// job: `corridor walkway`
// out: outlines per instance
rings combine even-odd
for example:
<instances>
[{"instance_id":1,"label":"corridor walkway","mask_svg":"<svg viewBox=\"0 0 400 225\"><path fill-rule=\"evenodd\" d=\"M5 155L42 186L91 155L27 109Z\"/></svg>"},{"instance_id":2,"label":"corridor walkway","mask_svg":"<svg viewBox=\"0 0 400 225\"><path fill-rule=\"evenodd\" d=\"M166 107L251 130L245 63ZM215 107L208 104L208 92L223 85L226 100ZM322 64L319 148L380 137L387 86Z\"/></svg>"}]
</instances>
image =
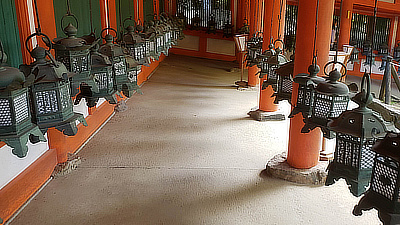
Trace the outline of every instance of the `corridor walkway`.
<instances>
[{"instance_id":1,"label":"corridor walkway","mask_svg":"<svg viewBox=\"0 0 400 225\"><path fill-rule=\"evenodd\" d=\"M240 78L240 72L228 72L235 64L225 62L170 55L142 88L144 95L134 95L127 103L129 110L116 114L89 142L78 154L83 160L78 169L69 174L52 180L10 224L15 225L76 225L80 224L187 225L263 225L267 224L288 225L329 225L380 224L375 211L370 211L358 218L350 213L359 199L352 196L343 181L328 187L314 187L294 184L281 180L259 175L269 159L286 150L288 120L277 122L259 122L249 119L246 113L257 104L258 91L238 91L231 85Z\"/></svg>"}]
</instances>

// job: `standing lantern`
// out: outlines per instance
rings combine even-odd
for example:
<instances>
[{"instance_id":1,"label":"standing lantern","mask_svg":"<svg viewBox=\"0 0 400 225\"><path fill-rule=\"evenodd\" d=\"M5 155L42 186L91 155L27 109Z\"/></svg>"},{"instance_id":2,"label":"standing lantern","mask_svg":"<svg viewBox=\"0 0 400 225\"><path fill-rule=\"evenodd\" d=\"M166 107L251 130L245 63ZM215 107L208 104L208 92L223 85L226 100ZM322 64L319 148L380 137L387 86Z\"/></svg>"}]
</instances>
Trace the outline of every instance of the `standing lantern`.
<instances>
[{"instance_id":1,"label":"standing lantern","mask_svg":"<svg viewBox=\"0 0 400 225\"><path fill-rule=\"evenodd\" d=\"M316 76L320 70L319 66L316 63L316 56L313 59L313 64L308 67L309 74L303 73L297 74L294 78L294 82L299 85L298 89L297 100L295 106L292 111L288 118L294 117L297 113L302 113L303 118L309 118L311 115L315 92L315 88L319 83L324 82L324 78Z\"/></svg>"},{"instance_id":2,"label":"standing lantern","mask_svg":"<svg viewBox=\"0 0 400 225\"><path fill-rule=\"evenodd\" d=\"M323 133L326 138L334 138L334 133L328 129L327 124L330 119L334 119L340 116L340 114L347 110L349 99L349 89L345 84L338 81L341 77L347 74L347 70L345 65L339 62L331 61L324 66L324 71L327 76L326 69L328 65L338 63L342 65L345 69L344 74L342 75L336 68L331 71L326 81L319 83L316 87L312 106L311 107L311 113L310 117L304 119L305 124L301 131L303 133L307 133L316 128L316 127L320 127Z\"/></svg>"},{"instance_id":3,"label":"standing lantern","mask_svg":"<svg viewBox=\"0 0 400 225\"><path fill-rule=\"evenodd\" d=\"M111 104L117 104L117 96L119 94L114 88L114 80L112 63L109 58L109 57L98 52L99 46L95 45L91 50L91 71L97 84L99 89L98 92L92 92L89 90L81 89L81 93L77 95L75 100L75 104L78 104L81 98L85 98L88 108L96 106L99 99L104 98ZM86 93L87 90L90 93Z\"/></svg>"},{"instance_id":4,"label":"standing lantern","mask_svg":"<svg viewBox=\"0 0 400 225\"><path fill-rule=\"evenodd\" d=\"M400 224L400 147L400 134L391 132L388 132L384 138L385 139L377 140L372 149L376 154L372 171L370 187L369 189L360 200L358 204L354 207L353 214L357 216L362 215L362 211L374 208L378 211L378 215L383 224L389 224L391 225Z\"/></svg>"},{"instance_id":5,"label":"standing lantern","mask_svg":"<svg viewBox=\"0 0 400 225\"><path fill-rule=\"evenodd\" d=\"M70 72L76 73L76 75L71 78L71 95L74 96L79 92L79 88L81 85L85 85L92 89L92 91L98 91L98 88L90 71L91 68L90 63L90 53L89 49L93 46L87 45L85 40L81 38L76 37L77 33L77 28L70 23L62 30L68 36L65 38L58 38L53 40L56 56L56 60L63 63ZM75 19L77 24L79 23L76 18L73 14L69 15L67 14L62 17L61 23L61 27L65 16L71 16Z\"/></svg>"},{"instance_id":6,"label":"standing lantern","mask_svg":"<svg viewBox=\"0 0 400 225\"><path fill-rule=\"evenodd\" d=\"M41 141L45 142L46 140L42 133L36 125L32 123L31 118L28 89L28 85L33 82L26 81L29 80L33 80L31 78L26 80L24 76L18 69L1 65L6 62L6 58L1 41L0 42L0 141L4 141L12 150L12 153L18 157L21 158L26 156L28 151L27 143L29 139L33 144Z\"/></svg>"},{"instance_id":7,"label":"standing lantern","mask_svg":"<svg viewBox=\"0 0 400 225\"><path fill-rule=\"evenodd\" d=\"M65 135L72 136L76 134L78 130L76 123L76 121L80 121L83 125L87 126L86 122L82 114L76 113L73 112L73 105L70 93L70 83L68 77L69 72L63 64L55 60L50 53L51 48L51 44L48 51L41 47L36 47L31 52L27 46L30 39L35 36L44 36L50 44L49 38L45 35L41 33L34 33L28 37L25 44L26 44L27 49L35 60L31 65L21 65L20 68L26 77L35 76L35 83L30 87L33 109L33 119L42 131L42 132L46 132L48 128L54 127L65 134ZM52 60L46 60L47 55Z\"/></svg>"},{"instance_id":8,"label":"standing lantern","mask_svg":"<svg viewBox=\"0 0 400 225\"><path fill-rule=\"evenodd\" d=\"M293 60L291 61L286 63L280 66L280 68L276 69L276 72L279 77L277 90L274 94L276 97L274 101L275 104L278 104L279 101L286 100L290 102L291 100L293 85L293 78L294 62Z\"/></svg>"},{"instance_id":9,"label":"standing lantern","mask_svg":"<svg viewBox=\"0 0 400 225\"><path fill-rule=\"evenodd\" d=\"M340 178L344 178L349 186L351 193L355 196L359 196L366 191L370 181L375 153L371 149L377 138L381 138L385 136L387 129L382 119L366 107L372 102L370 77L369 73L365 73L362 80L361 92L356 95L352 100L359 104L358 108L344 112L337 118L328 123L329 130L336 131L336 144L334 158L330 163L328 175L326 181L326 185L330 185ZM363 87L366 81L367 90Z\"/></svg>"}]
</instances>

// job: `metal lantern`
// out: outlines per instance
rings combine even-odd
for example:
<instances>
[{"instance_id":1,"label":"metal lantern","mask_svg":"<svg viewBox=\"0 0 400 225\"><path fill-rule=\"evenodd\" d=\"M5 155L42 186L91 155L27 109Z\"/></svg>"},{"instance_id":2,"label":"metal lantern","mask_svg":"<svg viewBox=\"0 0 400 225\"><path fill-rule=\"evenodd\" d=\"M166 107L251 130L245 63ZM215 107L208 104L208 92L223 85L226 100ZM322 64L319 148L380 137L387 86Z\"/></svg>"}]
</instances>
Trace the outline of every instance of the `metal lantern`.
<instances>
[{"instance_id":1,"label":"metal lantern","mask_svg":"<svg viewBox=\"0 0 400 225\"><path fill-rule=\"evenodd\" d=\"M30 87L30 91L32 100L33 121L38 125L42 132L46 132L49 127L54 127L66 135L71 136L75 135L78 131L76 121L80 121L83 125L87 126L86 122L82 114L76 113L73 112L73 105L70 93L70 83L68 77L69 72L63 64L53 59L52 55L48 52L51 48L50 46L48 51L41 47L37 47L31 51L27 48L31 55L35 60L31 65L21 65L20 70L24 73L26 77L33 76L35 77L35 83ZM26 45L32 36L43 36L43 34L36 33L31 35L30 35L26 41ZM52 60L46 60L47 55Z\"/></svg>"},{"instance_id":2,"label":"metal lantern","mask_svg":"<svg viewBox=\"0 0 400 225\"><path fill-rule=\"evenodd\" d=\"M372 43L369 41L367 41L363 43L362 50L362 55L369 55L372 50Z\"/></svg>"},{"instance_id":3,"label":"metal lantern","mask_svg":"<svg viewBox=\"0 0 400 225\"><path fill-rule=\"evenodd\" d=\"M6 56L3 50L1 40L0 43L0 141L4 141L8 146L12 148L12 153L18 157L21 158L26 156L28 151L27 143L29 139L33 144L41 141L45 142L46 140L42 133L36 125L32 123L31 118L28 89L29 82L25 79L24 74L15 68L3 66L1 64L6 63Z\"/></svg>"},{"instance_id":4,"label":"metal lantern","mask_svg":"<svg viewBox=\"0 0 400 225\"><path fill-rule=\"evenodd\" d=\"M58 38L53 40L53 45L55 50L56 56L56 60L62 62L70 72L76 73L76 75L71 78L71 95L74 96L79 92L79 88L81 84L84 84L91 87L93 91L98 91L98 88L90 71L91 68L90 63L90 50L91 45L87 45L85 40L81 38L76 37L77 32L77 28L70 23L62 30L68 36L65 38Z\"/></svg>"},{"instance_id":5,"label":"metal lantern","mask_svg":"<svg viewBox=\"0 0 400 225\"><path fill-rule=\"evenodd\" d=\"M370 181L375 153L371 149L377 139L385 136L387 129L382 119L371 110L366 107L372 102L370 77L369 73L365 73L362 80L361 92L352 99L359 104L358 108L344 112L337 118L328 123L329 130L336 131L336 143L334 159L330 162L326 185L330 185L340 178L344 178L349 186L351 193L355 196L359 196L366 191ZM364 87L365 81L367 85L367 91Z\"/></svg>"},{"instance_id":6,"label":"metal lantern","mask_svg":"<svg viewBox=\"0 0 400 225\"><path fill-rule=\"evenodd\" d=\"M259 36L259 33L255 33L247 42L247 46L246 61L247 61L246 65L250 67L251 67L258 64L262 53L262 46L263 40L261 36Z\"/></svg>"},{"instance_id":7,"label":"metal lantern","mask_svg":"<svg viewBox=\"0 0 400 225\"><path fill-rule=\"evenodd\" d=\"M137 77L138 75L141 71L141 65L138 64L133 58L127 57L126 56L127 68L127 75L130 82L125 85L124 85L122 90L124 95L127 96L132 96L134 92L136 92L140 94L143 94L137 83Z\"/></svg>"},{"instance_id":8,"label":"metal lantern","mask_svg":"<svg viewBox=\"0 0 400 225\"><path fill-rule=\"evenodd\" d=\"M238 31L239 34L249 34L250 30L248 23L248 21L249 20L245 19L244 18L243 25Z\"/></svg>"},{"instance_id":9,"label":"metal lantern","mask_svg":"<svg viewBox=\"0 0 400 225\"><path fill-rule=\"evenodd\" d=\"M233 25L231 23L227 22L226 22L223 28L223 37L228 38L232 37L233 35Z\"/></svg>"},{"instance_id":10,"label":"metal lantern","mask_svg":"<svg viewBox=\"0 0 400 225\"><path fill-rule=\"evenodd\" d=\"M367 65L374 64L375 60L375 56L376 56L373 52L373 47L371 42L367 41L363 44L362 55L366 56L366 60L364 64Z\"/></svg>"},{"instance_id":11,"label":"metal lantern","mask_svg":"<svg viewBox=\"0 0 400 225\"><path fill-rule=\"evenodd\" d=\"M362 211L374 208L378 211L378 215L383 224L399 224L400 222L400 164L400 153L399 149L400 143L400 134L391 132L388 132L384 138L376 141L376 142L372 149L376 154L371 177L370 187L369 189L360 200L358 204L354 207L353 214L357 216L362 215Z\"/></svg>"},{"instance_id":12,"label":"metal lantern","mask_svg":"<svg viewBox=\"0 0 400 225\"><path fill-rule=\"evenodd\" d=\"M260 72L259 78L263 78L268 72L268 59L274 55L276 54L274 47L273 43L269 44L268 49L263 52L260 56L259 58L260 58L259 64L257 65L260 69L259 74Z\"/></svg>"},{"instance_id":13,"label":"metal lantern","mask_svg":"<svg viewBox=\"0 0 400 225\"><path fill-rule=\"evenodd\" d=\"M355 63L359 63L359 51L355 46L350 54L350 56L349 61L354 64Z\"/></svg>"},{"instance_id":14,"label":"metal lantern","mask_svg":"<svg viewBox=\"0 0 400 225\"><path fill-rule=\"evenodd\" d=\"M288 59L283 55L281 50L280 48L276 48L275 50L276 54L272 55L267 61L268 67L267 75L267 79L264 83L265 87L267 87L270 85L272 86L275 91L277 91L278 81L279 81L279 77L276 71L280 66L288 62Z\"/></svg>"},{"instance_id":15,"label":"metal lantern","mask_svg":"<svg viewBox=\"0 0 400 225\"><path fill-rule=\"evenodd\" d=\"M120 92L122 91L125 96L129 98L133 93L133 91L137 89L135 82L132 82L130 78L128 73L128 69L133 67L133 65L137 66L137 64L133 58L127 54L128 52L120 46L113 43L114 38L111 34L107 34L104 38L106 42L104 45L100 46L99 51L102 54L108 56L112 63L115 82L114 85L114 89ZM110 28L106 28L101 32L103 35L104 31L111 30L116 33L115 29Z\"/></svg>"},{"instance_id":16,"label":"metal lantern","mask_svg":"<svg viewBox=\"0 0 400 225\"><path fill-rule=\"evenodd\" d=\"M148 63L146 55L146 45L142 38L140 34L135 32L135 27L130 25L126 27L127 32L122 38L122 42L128 50L130 55L135 58L135 59L139 64L144 65L148 65ZM133 21L132 19L128 18L129 19Z\"/></svg>"},{"instance_id":17,"label":"metal lantern","mask_svg":"<svg viewBox=\"0 0 400 225\"><path fill-rule=\"evenodd\" d=\"M389 53L389 48L387 44L385 43L383 43L379 45L378 50L378 55L381 56L388 55Z\"/></svg>"},{"instance_id":18,"label":"metal lantern","mask_svg":"<svg viewBox=\"0 0 400 225\"><path fill-rule=\"evenodd\" d=\"M208 34L213 33L215 34L216 32L216 24L214 16L212 15L209 21L208 22L207 32Z\"/></svg>"},{"instance_id":19,"label":"metal lantern","mask_svg":"<svg viewBox=\"0 0 400 225\"><path fill-rule=\"evenodd\" d=\"M308 67L309 74L303 73L297 74L294 78L295 83L299 84L296 104L288 118L294 117L297 114L301 112L304 119L305 118L309 118L311 115L315 92L315 88L319 83L324 82L324 78L316 76L320 70L319 66L316 63L316 59L314 56L313 64Z\"/></svg>"},{"instance_id":20,"label":"metal lantern","mask_svg":"<svg viewBox=\"0 0 400 225\"><path fill-rule=\"evenodd\" d=\"M316 86L315 91L313 102L311 109L311 113L310 117L304 119L305 124L301 131L303 133L307 133L316 128L316 127L320 127L323 133L325 138L333 138L335 134L327 128L327 124L331 118L332 119L339 117L341 113L347 110L349 99L349 89L345 84L338 81L343 75L335 68L330 72L328 77L326 81L320 83ZM339 62L336 62L333 61L326 64L324 70L326 75L326 69L329 64L335 64ZM345 68L345 67L342 63L338 63L340 64ZM345 69L344 75L345 75L347 70Z\"/></svg>"},{"instance_id":21,"label":"metal lantern","mask_svg":"<svg viewBox=\"0 0 400 225\"><path fill-rule=\"evenodd\" d=\"M287 100L290 102L292 94L293 84L293 79L294 61L290 61L280 66L280 68L276 69L276 72L279 77L278 82L277 90L274 95L276 97L274 101L277 105L277 103L282 100Z\"/></svg>"},{"instance_id":22,"label":"metal lantern","mask_svg":"<svg viewBox=\"0 0 400 225\"><path fill-rule=\"evenodd\" d=\"M193 30L199 30L201 26L201 19L197 13L195 16L195 17L192 18L191 23L192 21L191 28Z\"/></svg>"},{"instance_id":23,"label":"metal lantern","mask_svg":"<svg viewBox=\"0 0 400 225\"><path fill-rule=\"evenodd\" d=\"M400 61L400 42L396 44L398 45L394 48L393 57L395 61Z\"/></svg>"},{"instance_id":24,"label":"metal lantern","mask_svg":"<svg viewBox=\"0 0 400 225\"><path fill-rule=\"evenodd\" d=\"M81 93L77 95L75 100L75 104L78 104L82 98L85 98L88 107L93 107L97 105L99 98L104 98L111 104L117 104L117 95L120 95L114 88L114 80L112 63L109 58L109 57L98 52L99 46L97 45L91 49L91 71L97 84L99 88L99 92L92 92L86 89L86 86L81 86Z\"/></svg>"}]
</instances>

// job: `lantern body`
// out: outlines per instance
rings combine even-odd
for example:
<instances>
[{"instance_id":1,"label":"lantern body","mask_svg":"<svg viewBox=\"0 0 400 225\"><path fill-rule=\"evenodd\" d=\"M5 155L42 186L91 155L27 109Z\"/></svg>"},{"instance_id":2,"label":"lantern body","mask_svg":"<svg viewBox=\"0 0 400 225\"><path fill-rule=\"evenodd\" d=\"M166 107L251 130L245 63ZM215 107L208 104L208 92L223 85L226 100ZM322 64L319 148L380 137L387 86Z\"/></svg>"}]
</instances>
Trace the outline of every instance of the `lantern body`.
<instances>
[{"instance_id":1,"label":"lantern body","mask_svg":"<svg viewBox=\"0 0 400 225\"><path fill-rule=\"evenodd\" d=\"M63 132L65 135L72 136L76 134L78 130L75 121L77 120L81 122L85 125L87 125L85 120L82 114L76 113L73 112L73 105L70 93L70 84L68 80L60 81L36 83L30 89L33 103L34 121L44 133L48 128L53 127Z\"/></svg>"},{"instance_id":2,"label":"lantern body","mask_svg":"<svg viewBox=\"0 0 400 225\"><path fill-rule=\"evenodd\" d=\"M156 46L155 48L156 44L154 38L150 39L149 37L149 39L145 39L145 47L146 53L145 51L146 57L156 57L157 53L156 55Z\"/></svg>"},{"instance_id":3,"label":"lantern body","mask_svg":"<svg viewBox=\"0 0 400 225\"><path fill-rule=\"evenodd\" d=\"M294 63L292 62L281 66L277 71L276 71L279 77L278 79L278 83L277 92L273 95L276 96L276 97L274 101L276 104L280 101L283 100L287 100L290 102L292 94L293 84L293 78L292 80L293 73L293 69Z\"/></svg>"},{"instance_id":4,"label":"lantern body","mask_svg":"<svg viewBox=\"0 0 400 225\"><path fill-rule=\"evenodd\" d=\"M375 154L371 149L376 140L377 139L372 138L358 137L338 132L336 135L336 144L334 156L334 160L330 163L328 176L326 181L326 185L332 184L340 178L344 178L349 186L351 193L355 196L359 196L365 192L367 187L369 184L372 172L373 162Z\"/></svg>"},{"instance_id":5,"label":"lantern body","mask_svg":"<svg viewBox=\"0 0 400 225\"><path fill-rule=\"evenodd\" d=\"M137 83L137 77L138 75L141 71L141 66L133 66L135 67L128 68L127 72L128 76L129 82L124 85L123 86L122 90L124 95L128 97L129 96L131 96L136 92L140 94L142 94L142 92Z\"/></svg>"},{"instance_id":6,"label":"lantern body","mask_svg":"<svg viewBox=\"0 0 400 225\"><path fill-rule=\"evenodd\" d=\"M70 72L77 73L70 79L71 83L71 96L75 96L79 92L79 88L82 82L90 86L91 86L94 91L99 91L96 83L91 75L90 68L91 70L90 61L90 57L89 50L86 46L84 49L65 49L65 47L58 47L58 49L57 44L55 49L56 55L56 60L62 62Z\"/></svg>"},{"instance_id":7,"label":"lantern body","mask_svg":"<svg viewBox=\"0 0 400 225\"><path fill-rule=\"evenodd\" d=\"M12 153L20 158L25 157L28 151L27 142L29 138L33 144L41 141L46 141L46 140L42 133L36 125L32 123L31 118L30 106L28 96L28 87L15 90L6 90L0 91L0 140L3 141L13 149Z\"/></svg>"},{"instance_id":8,"label":"lantern body","mask_svg":"<svg viewBox=\"0 0 400 225\"><path fill-rule=\"evenodd\" d=\"M399 175L400 169L400 154L399 156L400 137L398 133L388 132L384 139L377 140L372 149L376 154L372 171L370 188L359 201L358 205L354 206L353 215L361 215L363 210L369 210L374 208L378 211L380 220L385 224L400 224L400 198L399 194L400 184L400 179Z\"/></svg>"},{"instance_id":9,"label":"lantern body","mask_svg":"<svg viewBox=\"0 0 400 225\"><path fill-rule=\"evenodd\" d=\"M280 77L277 72L277 68L278 69L284 64L288 62L288 61L285 56L277 52L277 54L270 56L267 61L268 66L267 79L264 83L263 85L269 86L270 85L272 86L275 92L275 94L278 90L279 79ZM289 83L286 81L284 81L286 86ZM287 90L291 88L289 86Z\"/></svg>"},{"instance_id":10,"label":"lantern body","mask_svg":"<svg viewBox=\"0 0 400 225\"><path fill-rule=\"evenodd\" d=\"M350 55L350 62L354 63L358 62L356 63L359 63L359 50L355 47L354 47Z\"/></svg>"},{"instance_id":11,"label":"lantern body","mask_svg":"<svg viewBox=\"0 0 400 225\"><path fill-rule=\"evenodd\" d=\"M387 44L385 43L379 45L378 54L380 56L388 55L389 53L389 48Z\"/></svg>"}]
</instances>

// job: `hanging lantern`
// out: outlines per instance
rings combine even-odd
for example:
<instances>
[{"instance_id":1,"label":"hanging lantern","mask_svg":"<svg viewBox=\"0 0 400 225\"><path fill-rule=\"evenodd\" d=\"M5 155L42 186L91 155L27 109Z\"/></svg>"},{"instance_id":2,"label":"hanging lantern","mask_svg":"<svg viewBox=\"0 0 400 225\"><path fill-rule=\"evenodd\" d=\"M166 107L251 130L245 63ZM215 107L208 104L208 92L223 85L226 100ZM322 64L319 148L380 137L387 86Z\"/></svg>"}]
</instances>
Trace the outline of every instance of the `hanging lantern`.
<instances>
[{"instance_id":1,"label":"hanging lantern","mask_svg":"<svg viewBox=\"0 0 400 225\"><path fill-rule=\"evenodd\" d=\"M102 54L98 52L99 46L97 45L91 49L91 71L97 84L99 88L99 92L92 92L85 87L87 86L81 86L81 93L77 95L75 100L75 104L79 104L80 100L83 98L85 98L88 108L93 107L97 105L99 98L104 98L111 104L117 104L117 96L119 94L114 88L114 80L112 63L107 56Z\"/></svg>"},{"instance_id":2,"label":"hanging lantern","mask_svg":"<svg viewBox=\"0 0 400 225\"><path fill-rule=\"evenodd\" d=\"M86 122L82 114L76 113L73 112L73 105L70 93L70 83L68 77L69 72L63 64L55 60L50 53L51 44L48 51L41 47L35 47L32 51L27 47L28 51L35 60L31 65L21 65L20 68L26 77L33 76L35 77L35 83L30 87L30 91L32 98L33 110L33 118L35 122L43 132L46 132L49 127L54 127L65 134L65 135L72 136L76 134L78 130L76 125L76 121L80 121L83 125L87 126ZM34 33L27 38L26 45L27 46L30 39L35 36L44 36L50 44L49 38L45 35L40 33ZM46 60L47 55L51 60Z\"/></svg>"},{"instance_id":3,"label":"hanging lantern","mask_svg":"<svg viewBox=\"0 0 400 225\"><path fill-rule=\"evenodd\" d=\"M400 42L396 44L398 45L394 48L393 57L395 61L400 61Z\"/></svg>"},{"instance_id":4,"label":"hanging lantern","mask_svg":"<svg viewBox=\"0 0 400 225\"><path fill-rule=\"evenodd\" d=\"M249 34L250 30L248 23L248 21L249 20L245 19L244 18L243 25L238 31L239 34Z\"/></svg>"},{"instance_id":5,"label":"hanging lantern","mask_svg":"<svg viewBox=\"0 0 400 225\"><path fill-rule=\"evenodd\" d=\"M347 110L349 99L349 89L345 84L338 81L342 76L340 72L335 68L330 72L328 77L326 81L319 83L316 87L313 101L313 105L311 107L311 113L310 117L304 119L305 124L301 131L303 133L307 133L316 128L316 127L320 127L323 133L326 138L334 138L334 133L327 128L327 124L330 119L334 119L340 116L340 114ZM343 77L347 72L345 65L339 62L331 61L325 65L324 71L327 76L326 69L328 65L337 63L342 65L345 70Z\"/></svg>"},{"instance_id":6,"label":"hanging lantern","mask_svg":"<svg viewBox=\"0 0 400 225\"><path fill-rule=\"evenodd\" d=\"M70 72L77 73L71 79L71 96L75 96L79 92L79 88L82 83L93 89L91 90L97 92L98 88L90 71L90 60L89 49L93 46L87 45L85 40L81 38L76 38L77 32L77 28L70 23L65 27L63 28L63 32L68 36L65 38L58 38L53 40L53 45L55 50L56 56L56 60L63 63ZM61 26L63 24L63 20L68 16L72 16L78 25L78 21L74 15L67 15L62 16L61 22Z\"/></svg>"},{"instance_id":7,"label":"hanging lantern","mask_svg":"<svg viewBox=\"0 0 400 225\"><path fill-rule=\"evenodd\" d=\"M265 88L271 85L276 92L277 90L277 89L279 78L277 73L276 72L277 69L282 65L288 62L287 58L282 54L282 51L279 47L275 49L276 54L271 56L267 61L268 66L267 79L268 80L264 81Z\"/></svg>"},{"instance_id":8,"label":"hanging lantern","mask_svg":"<svg viewBox=\"0 0 400 225\"><path fill-rule=\"evenodd\" d=\"M113 43L115 38L110 34L108 34L103 37L103 33L108 30L111 30L117 33L113 28L104 28L101 33L103 38L107 42L99 48L99 52L104 55L108 56L111 61L113 66L114 78L115 80L114 87L118 92L122 91L125 96L129 98L135 90L139 89L135 83L136 82L132 82L129 76L133 76L131 75L128 70L137 65L133 58L129 55L127 51L118 45Z\"/></svg>"},{"instance_id":9,"label":"hanging lantern","mask_svg":"<svg viewBox=\"0 0 400 225\"><path fill-rule=\"evenodd\" d=\"M371 178L370 188L364 195L356 206L354 207L353 214L357 216L362 215L362 211L374 208L378 211L379 217L383 224L400 224L400 218L400 160L399 148L400 144L400 134L391 132L388 132L383 140L377 140L372 149L376 154L373 167Z\"/></svg>"},{"instance_id":10,"label":"hanging lantern","mask_svg":"<svg viewBox=\"0 0 400 225\"><path fill-rule=\"evenodd\" d=\"M290 102L292 94L293 84L293 78L294 62L293 60L291 61L286 63L280 66L280 68L276 69L276 73L278 76L278 85L277 90L274 95L276 97L274 101L275 104L278 104L278 102L283 100L287 100Z\"/></svg>"},{"instance_id":11,"label":"hanging lantern","mask_svg":"<svg viewBox=\"0 0 400 225\"><path fill-rule=\"evenodd\" d=\"M263 40L261 36L260 37L258 32L257 32L248 40L247 45L246 61L247 61L246 65L249 67L251 67L258 64L262 53L262 46Z\"/></svg>"},{"instance_id":12,"label":"hanging lantern","mask_svg":"<svg viewBox=\"0 0 400 225\"><path fill-rule=\"evenodd\" d=\"M311 115L315 92L315 88L319 83L324 82L324 78L316 76L320 70L319 66L316 63L316 57L314 57L313 64L308 67L309 74L303 73L298 74L294 78L295 83L299 84L296 104L288 118L294 117L298 113L302 113L303 118L309 118Z\"/></svg>"},{"instance_id":13,"label":"hanging lantern","mask_svg":"<svg viewBox=\"0 0 400 225\"><path fill-rule=\"evenodd\" d=\"M260 70L259 73L260 73L259 78L263 78L268 72L268 59L274 55L276 54L274 47L275 46L271 43L270 43L267 50L266 50L261 54L259 58L260 58L259 64L256 66L258 66Z\"/></svg>"},{"instance_id":14,"label":"hanging lantern","mask_svg":"<svg viewBox=\"0 0 400 225\"><path fill-rule=\"evenodd\" d=\"M216 32L216 24L215 19L213 15L211 15L211 17L209 21L208 22L207 32L208 34L213 33L215 34Z\"/></svg>"},{"instance_id":15,"label":"hanging lantern","mask_svg":"<svg viewBox=\"0 0 400 225\"><path fill-rule=\"evenodd\" d=\"M36 125L31 122L31 114L29 101L28 86L31 82L27 81L24 76L18 69L4 66L1 65L6 63L6 56L3 50L3 46L0 40L0 141L4 141L12 150L12 153L18 157L21 158L26 156L28 151L27 143L28 139L34 144L40 141L46 142L46 140L42 133Z\"/></svg>"},{"instance_id":16,"label":"hanging lantern","mask_svg":"<svg viewBox=\"0 0 400 225\"><path fill-rule=\"evenodd\" d=\"M135 32L136 30L136 23L135 26L130 25L126 27L127 32L122 38L122 42L127 49L128 49L129 53L140 65L144 65L149 66L148 63L146 55L146 45L139 33ZM132 21L135 23L133 19L129 18L128 18L124 20L124 25L126 21Z\"/></svg>"},{"instance_id":17,"label":"hanging lantern","mask_svg":"<svg viewBox=\"0 0 400 225\"><path fill-rule=\"evenodd\" d=\"M364 64L364 65L368 65L375 64L375 55L372 50L372 43L368 41L367 41L363 44L362 55L366 56L366 60Z\"/></svg>"},{"instance_id":18,"label":"hanging lantern","mask_svg":"<svg viewBox=\"0 0 400 225\"><path fill-rule=\"evenodd\" d=\"M385 43L383 43L379 45L378 50L378 55L380 56L384 56L389 54L389 48L387 44Z\"/></svg>"},{"instance_id":19,"label":"hanging lantern","mask_svg":"<svg viewBox=\"0 0 400 225\"><path fill-rule=\"evenodd\" d=\"M359 50L355 47L354 47L350 55L349 61L354 64L355 63L359 63Z\"/></svg>"},{"instance_id":20,"label":"hanging lantern","mask_svg":"<svg viewBox=\"0 0 400 225\"><path fill-rule=\"evenodd\" d=\"M232 37L233 35L233 25L227 21L224 26L223 29L223 37L228 38Z\"/></svg>"},{"instance_id":21,"label":"hanging lantern","mask_svg":"<svg viewBox=\"0 0 400 225\"><path fill-rule=\"evenodd\" d=\"M362 80L361 92L356 95L352 100L359 104L358 108L344 112L337 118L328 123L329 130L336 131L336 143L334 159L328 167L329 171L325 185L330 185L340 178L344 178L349 186L351 193L357 197L364 193L370 181L375 153L371 149L377 138L383 138L387 131L386 126L381 118L366 107L372 102L370 74L365 73ZM366 81L367 90L363 87Z\"/></svg>"},{"instance_id":22,"label":"hanging lantern","mask_svg":"<svg viewBox=\"0 0 400 225\"><path fill-rule=\"evenodd\" d=\"M368 54L369 56L372 50L372 43L369 41L367 41L363 43L362 54L363 55L367 56Z\"/></svg>"},{"instance_id":23,"label":"hanging lantern","mask_svg":"<svg viewBox=\"0 0 400 225\"><path fill-rule=\"evenodd\" d=\"M194 30L199 30L201 26L201 19L197 13L195 16L195 17L192 18L192 24L191 29Z\"/></svg>"}]
</instances>

